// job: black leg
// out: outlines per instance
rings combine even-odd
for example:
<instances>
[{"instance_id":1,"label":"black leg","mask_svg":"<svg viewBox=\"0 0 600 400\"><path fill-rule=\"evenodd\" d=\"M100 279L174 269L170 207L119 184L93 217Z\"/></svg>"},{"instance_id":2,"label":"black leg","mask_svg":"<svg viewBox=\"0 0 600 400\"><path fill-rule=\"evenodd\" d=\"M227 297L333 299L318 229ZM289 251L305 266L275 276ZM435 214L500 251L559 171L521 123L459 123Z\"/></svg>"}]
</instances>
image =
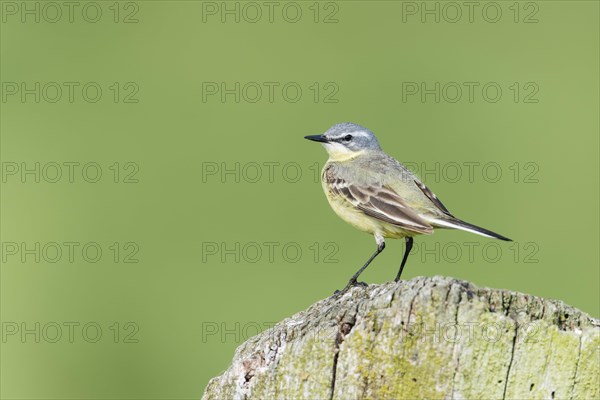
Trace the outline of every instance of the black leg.
<instances>
[{"instance_id":1,"label":"black leg","mask_svg":"<svg viewBox=\"0 0 600 400\"><path fill-rule=\"evenodd\" d=\"M398 273L395 279L395 283L399 281L404 267L406 263L408 256L412 248L413 242L413 238L411 237L407 237L405 238L406 244L405 251L401 265Z\"/></svg>"},{"instance_id":2,"label":"black leg","mask_svg":"<svg viewBox=\"0 0 600 400\"><path fill-rule=\"evenodd\" d=\"M345 288L341 291L342 293L346 292L349 288L356 284L359 276L369 265L375 258L378 255L384 250L385 246L385 242L382 241L378 246L377 250L375 252L367 261L351 278Z\"/></svg>"}]
</instances>

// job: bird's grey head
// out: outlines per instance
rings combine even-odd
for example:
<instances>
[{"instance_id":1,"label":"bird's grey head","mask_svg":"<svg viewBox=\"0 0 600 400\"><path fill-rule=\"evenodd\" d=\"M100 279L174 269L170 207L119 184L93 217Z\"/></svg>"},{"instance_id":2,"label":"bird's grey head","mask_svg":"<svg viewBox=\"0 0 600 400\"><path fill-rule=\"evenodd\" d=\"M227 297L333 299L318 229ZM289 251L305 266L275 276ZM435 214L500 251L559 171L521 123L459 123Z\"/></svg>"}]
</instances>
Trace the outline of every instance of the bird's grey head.
<instances>
[{"instance_id":1,"label":"bird's grey head","mask_svg":"<svg viewBox=\"0 0 600 400\"><path fill-rule=\"evenodd\" d=\"M308 136L304 138L322 143L332 158L341 158L354 155L364 151L374 150L376 151L381 149L376 137L369 129L354 123L347 122L337 124L328 129L324 134Z\"/></svg>"}]
</instances>

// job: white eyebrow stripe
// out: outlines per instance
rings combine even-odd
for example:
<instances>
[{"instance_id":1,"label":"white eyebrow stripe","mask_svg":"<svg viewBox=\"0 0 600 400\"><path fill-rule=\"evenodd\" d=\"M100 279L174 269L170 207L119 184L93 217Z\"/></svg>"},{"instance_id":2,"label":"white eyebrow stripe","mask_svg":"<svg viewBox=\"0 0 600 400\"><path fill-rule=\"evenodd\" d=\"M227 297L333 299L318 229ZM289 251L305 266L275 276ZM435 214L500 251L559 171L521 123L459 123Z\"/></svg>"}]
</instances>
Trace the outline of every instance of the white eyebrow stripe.
<instances>
[{"instance_id":1,"label":"white eyebrow stripe","mask_svg":"<svg viewBox=\"0 0 600 400\"><path fill-rule=\"evenodd\" d=\"M365 137L369 137L369 134L363 131L353 131L355 132L350 132L342 133L344 134L331 138L334 140L340 140L344 138L348 135Z\"/></svg>"}]
</instances>

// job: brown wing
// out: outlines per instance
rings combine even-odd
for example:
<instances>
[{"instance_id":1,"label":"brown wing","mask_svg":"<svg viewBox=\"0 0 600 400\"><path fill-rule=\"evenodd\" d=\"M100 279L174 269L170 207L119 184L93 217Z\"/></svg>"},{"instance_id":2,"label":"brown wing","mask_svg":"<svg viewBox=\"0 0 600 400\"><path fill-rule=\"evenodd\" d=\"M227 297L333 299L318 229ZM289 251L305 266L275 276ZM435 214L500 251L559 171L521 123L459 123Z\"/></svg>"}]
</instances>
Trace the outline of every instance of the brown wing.
<instances>
[{"instance_id":1,"label":"brown wing","mask_svg":"<svg viewBox=\"0 0 600 400\"><path fill-rule=\"evenodd\" d=\"M426 185L419 181L415 179L414 181L417 186L429 199L437 208L445 214L449 216L455 218L437 197Z\"/></svg>"},{"instance_id":2,"label":"brown wing","mask_svg":"<svg viewBox=\"0 0 600 400\"><path fill-rule=\"evenodd\" d=\"M333 194L341 196L355 207L363 212L367 215L410 231L427 234L433 233L432 226L419 216L406 203L398 194L388 187L384 186L365 186L350 184L344 180L339 178L328 180L328 185Z\"/></svg>"}]
</instances>

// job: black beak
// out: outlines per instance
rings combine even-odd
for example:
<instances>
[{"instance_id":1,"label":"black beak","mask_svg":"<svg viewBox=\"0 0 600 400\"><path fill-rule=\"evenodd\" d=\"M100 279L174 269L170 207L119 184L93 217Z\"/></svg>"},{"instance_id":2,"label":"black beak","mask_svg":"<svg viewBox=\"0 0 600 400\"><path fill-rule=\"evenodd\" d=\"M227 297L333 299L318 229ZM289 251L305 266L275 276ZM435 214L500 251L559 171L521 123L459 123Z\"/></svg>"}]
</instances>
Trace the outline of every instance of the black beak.
<instances>
[{"instance_id":1,"label":"black beak","mask_svg":"<svg viewBox=\"0 0 600 400\"><path fill-rule=\"evenodd\" d=\"M311 135L303 137L306 139L317 142L327 143L330 141L323 135Z\"/></svg>"}]
</instances>

